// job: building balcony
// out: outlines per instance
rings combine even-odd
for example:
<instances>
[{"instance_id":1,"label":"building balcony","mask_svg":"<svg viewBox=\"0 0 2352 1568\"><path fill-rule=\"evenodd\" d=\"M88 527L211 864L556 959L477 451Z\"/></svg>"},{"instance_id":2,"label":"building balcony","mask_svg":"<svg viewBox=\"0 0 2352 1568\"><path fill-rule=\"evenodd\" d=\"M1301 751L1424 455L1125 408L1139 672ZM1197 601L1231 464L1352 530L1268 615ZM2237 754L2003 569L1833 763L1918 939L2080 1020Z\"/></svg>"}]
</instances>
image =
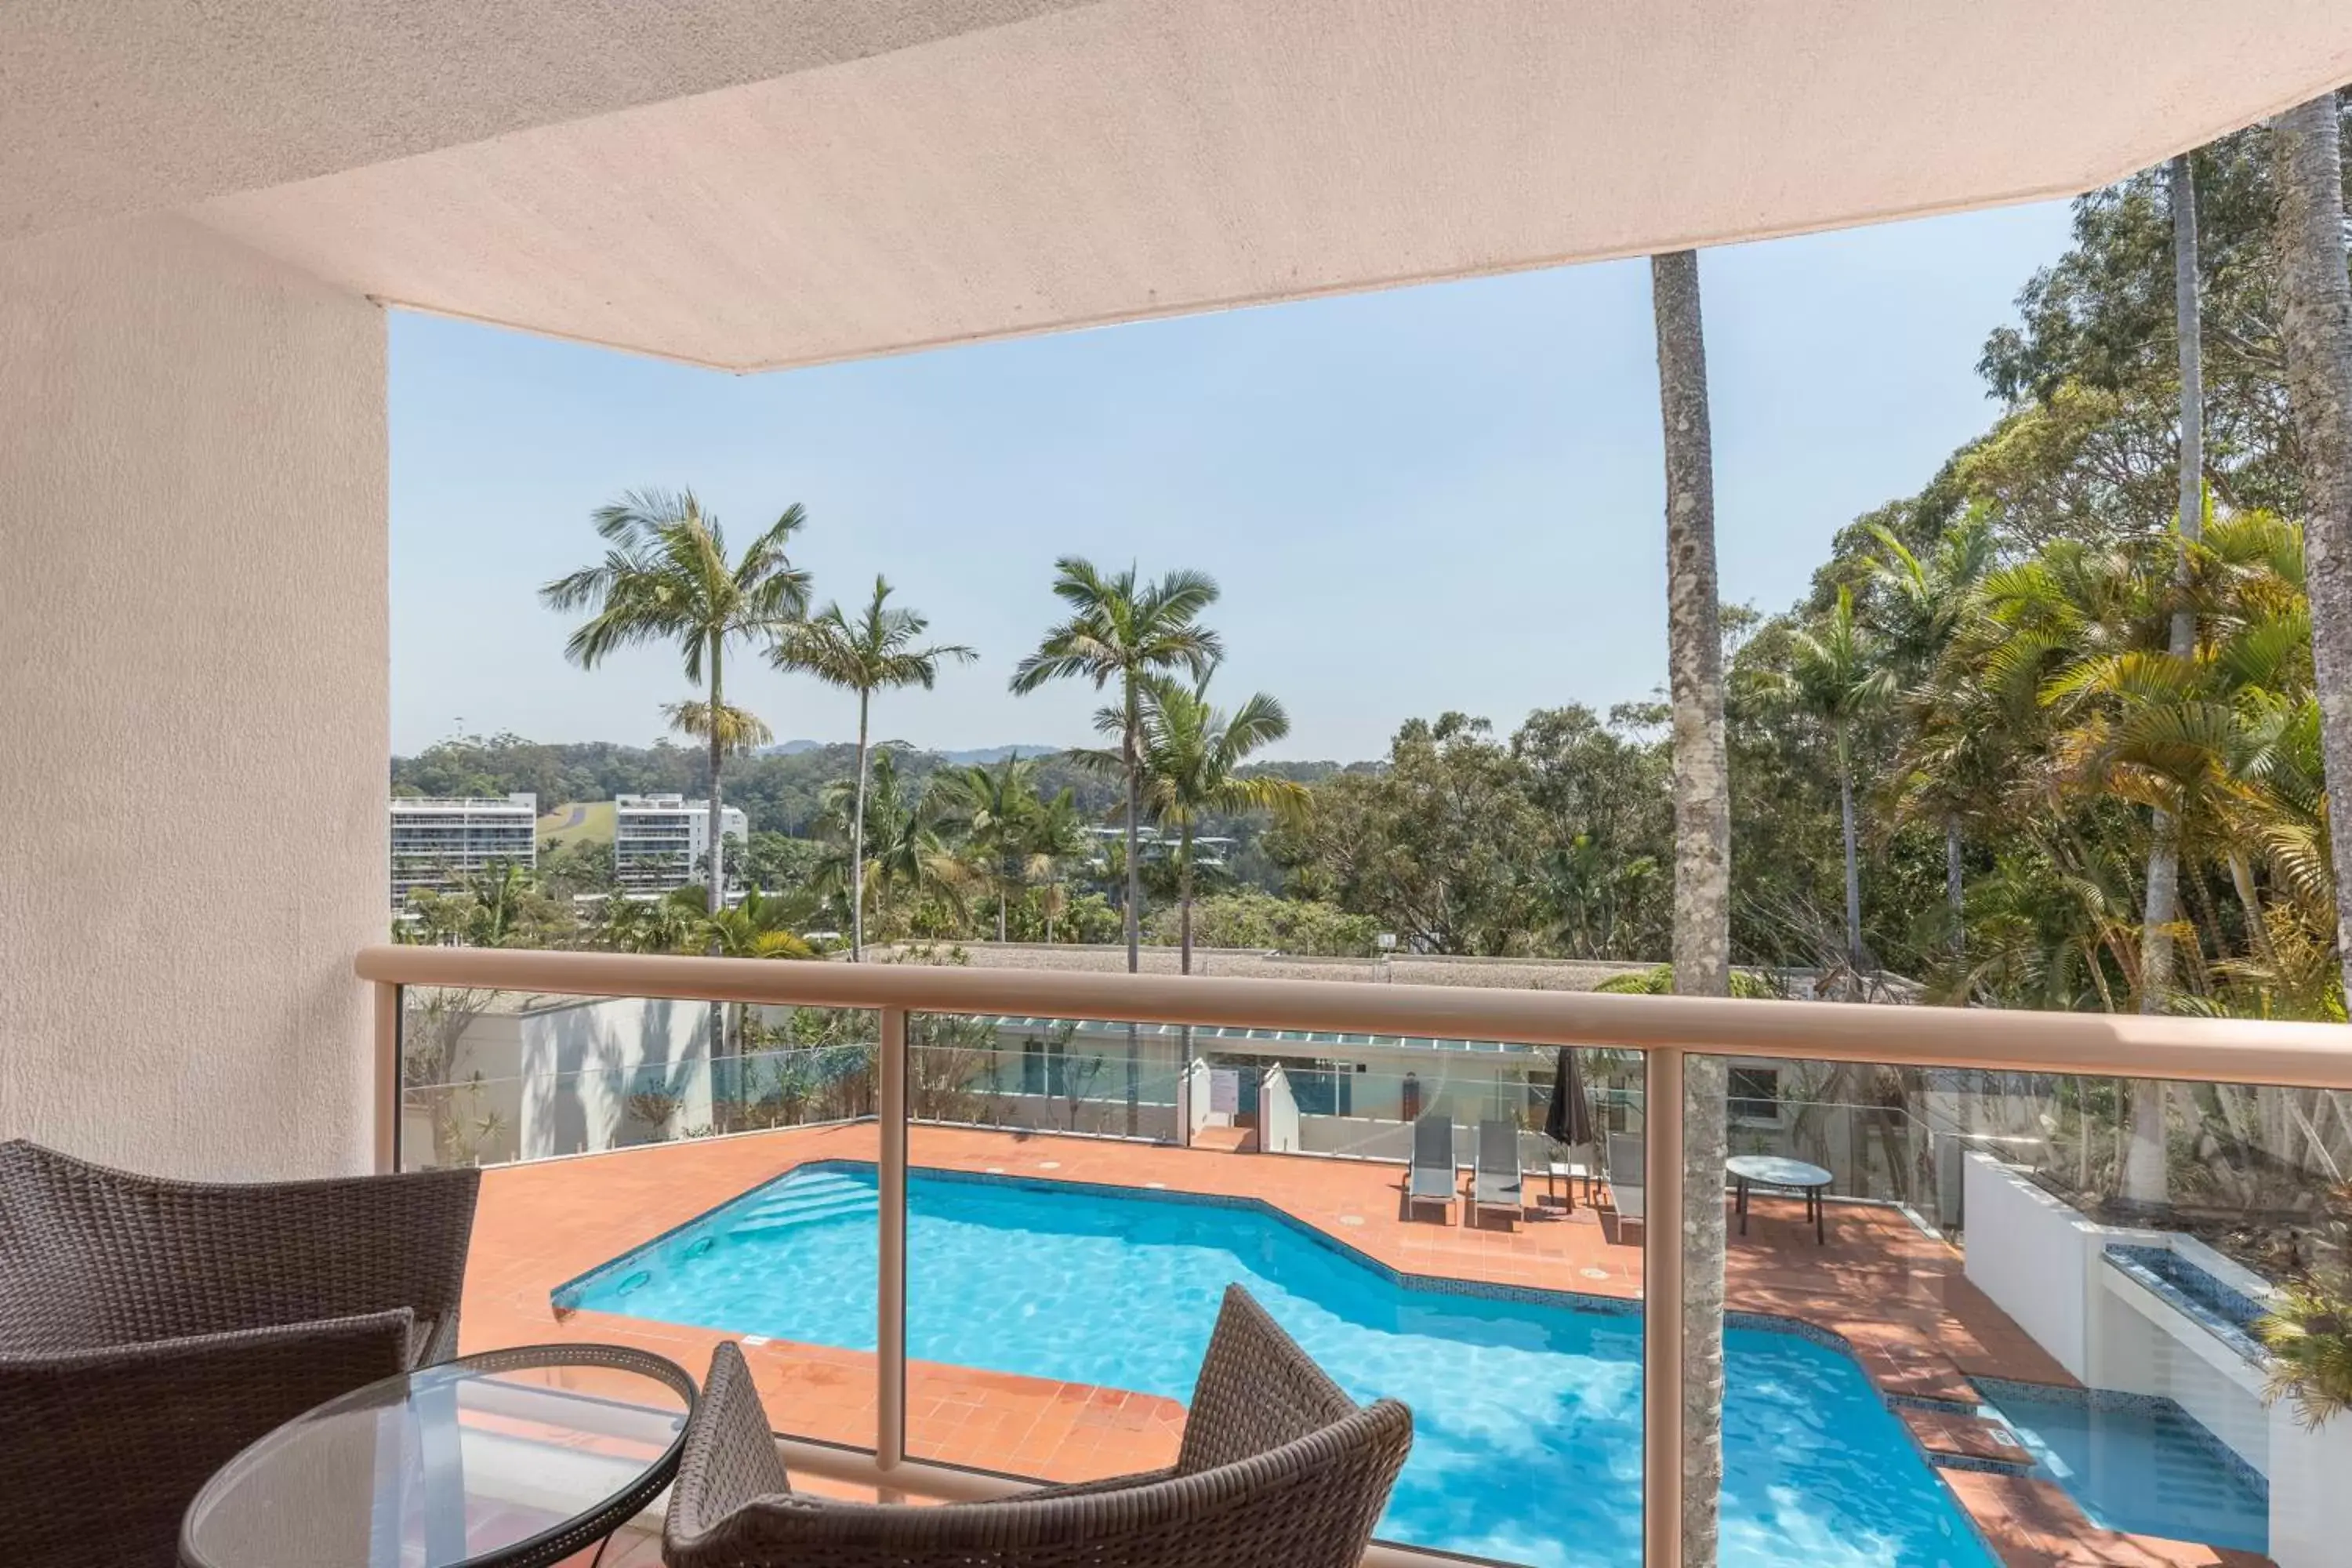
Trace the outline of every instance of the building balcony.
<instances>
[{"instance_id":1,"label":"building balcony","mask_svg":"<svg viewBox=\"0 0 2352 1568\"><path fill-rule=\"evenodd\" d=\"M1348 1377L1421 1403L1423 1454L1384 1537L1511 1559L1678 1563L1686 1265L1711 1279L1717 1169L1685 1170L1683 1116L1650 1115L1639 1160L1612 1162L1592 1208L1492 1203L1478 1227L1390 1205L1388 1148L1289 1152L1181 1058L1167 1147L1142 1141L1140 1089L1059 1131L910 1126L920 1080L895 1042L926 1012L1486 1040L1632 1053L1648 1106L1675 1105L1706 1058L2002 1073L2074 1085L2022 1101L2063 1159L1961 1161L1972 1224L1832 1184L1811 1252L1784 1197L1756 1193L1725 1249L1727 1288L1779 1373L1733 1353L1724 1563L2241 1563L2261 1480L2269 1557L2284 1568L2342 1563L2351 1458L2304 1443L2230 1331L2263 1288L2218 1235L2129 1220L2051 1186L2114 1165L2113 1081L2244 1084L2249 1107L2339 1117L2352 1067L2340 1029L1494 993L1472 1001L1404 984L1283 986L670 959L603 971L534 953L385 952L392 475L385 310L391 305L740 374L1792 235L2084 193L2334 89L2352 75L2346 8L2315 0L1761 5L1105 3L640 6L341 6L236 5L1 8L0 252L0 503L17 592L0 625L7 793L42 805L0 831L0 1131L173 1179L308 1181L397 1164L404 1137L403 988L667 1001L677 1033L583 1040L634 1073L656 1038L688 1053L703 1004L873 1012L870 1105L758 1131L679 1115L695 1085L547 1096L551 1145L670 1140L493 1172L467 1298L468 1333L668 1334L689 1363L720 1332L746 1338L795 1468L823 1484L966 1498L1166 1443L1171 1384L1157 1353L1201 1329L1200 1301L1175 1288L1105 1295L1059 1338L1106 1352L1055 1373L995 1352L1023 1326L989 1310L1047 1275L992 1234L1100 1241L1088 1205L1242 1198L1266 1269L1339 1270ZM874 1238L872 1344L853 1322L803 1337L554 1302L552 1292L751 1190L831 1159L875 1200L835 1229ZM982 1226L965 1274L934 1252L913 1173L992 1177L1072 1224ZM471 1075L417 1079L435 1157L490 1136L499 1108L457 1114ZM963 1342L927 1341L941 1301L967 1311ZM1626 1237L1633 1164L1655 1223ZM1686 1259L1679 1194L1693 1186L1700 1237ZM268 798L268 831L221 825ZM1713 1160L1713 1103L1692 1122ZM13 1496L17 1528L50 1500Z\"/></svg>"},{"instance_id":2,"label":"building balcony","mask_svg":"<svg viewBox=\"0 0 2352 1568\"><path fill-rule=\"evenodd\" d=\"M1820 1163L1825 1199L1711 1176L1725 1226L1725 1568L1898 1562L1982 1568L2071 1563L2318 1566L2338 1506L2319 1477L2345 1457L2346 1432L2309 1434L2205 1367L2220 1341L2189 1316L2132 1312L2119 1285L2081 1263L2093 1216L2051 1195L2047 1176L2114 1131L2050 1125L2126 1055L2147 1071L2215 1071L2223 1036L2242 1071L2318 1079L2352 1074L2330 1031L1790 1003L1720 1004L1403 985L442 952L372 955L366 971L468 983L405 990L403 1157L488 1165L465 1309L468 1349L559 1341L633 1344L698 1369L722 1340L740 1343L789 1462L841 1486L961 1496L1149 1469L1171 1458L1216 1289L1242 1282L1357 1396L1404 1398L1419 1434L1374 1554L1399 1563L1434 1552L1521 1564L1642 1562L1654 1360L1655 1280L1704 1275L1659 1200L1680 1169L1651 1159L1682 1131L1647 1114L1676 1035L1731 1055L1723 1154ZM1412 1201L1412 1115L1456 1121L1441 1203ZM1575 1041L1591 1142L1564 1149L1544 1135L1566 1037ZM1478 1202L1479 1122L1501 1123L1520 1184L1496 1203ZM2109 1237L2200 1258L2196 1237L2143 1229ZM1990 1079L1957 1070L2026 1060L2083 1070ZM447 997L476 1010L452 1036ZM533 989L491 1002L496 978Z\"/></svg>"}]
</instances>

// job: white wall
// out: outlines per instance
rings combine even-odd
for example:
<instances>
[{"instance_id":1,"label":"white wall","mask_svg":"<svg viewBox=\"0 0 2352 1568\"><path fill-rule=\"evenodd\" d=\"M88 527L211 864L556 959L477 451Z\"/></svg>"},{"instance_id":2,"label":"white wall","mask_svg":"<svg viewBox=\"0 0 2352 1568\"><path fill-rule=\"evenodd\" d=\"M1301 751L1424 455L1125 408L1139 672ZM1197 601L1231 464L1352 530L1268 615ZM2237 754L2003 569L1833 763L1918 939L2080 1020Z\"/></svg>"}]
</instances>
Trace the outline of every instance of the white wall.
<instances>
[{"instance_id":1,"label":"white wall","mask_svg":"<svg viewBox=\"0 0 2352 1568\"><path fill-rule=\"evenodd\" d=\"M2125 1274L2101 1262L2093 1275L2089 1321L2090 1385L2168 1398L2257 1470L2267 1473L2270 1468L2269 1415L2260 1397L2263 1375L2201 1325Z\"/></svg>"},{"instance_id":2,"label":"white wall","mask_svg":"<svg viewBox=\"0 0 2352 1568\"><path fill-rule=\"evenodd\" d=\"M523 1016L520 1035L520 1072L522 1081L520 1155L530 1158L661 1141L711 1128L710 1005L698 1002L635 998L613 998L537 1010ZM655 1126L630 1113L639 1096L673 1098L677 1102L664 1123Z\"/></svg>"},{"instance_id":3,"label":"white wall","mask_svg":"<svg viewBox=\"0 0 2352 1568\"><path fill-rule=\"evenodd\" d=\"M278 1177L362 1170L370 1163L371 1035L353 951L384 935L386 898L386 450L383 322L379 310L180 220L157 218L63 233L0 248L0 1135L25 1135L105 1162L183 1176Z\"/></svg>"},{"instance_id":4,"label":"white wall","mask_svg":"<svg viewBox=\"0 0 2352 1568\"><path fill-rule=\"evenodd\" d=\"M2260 1281L2189 1237L2100 1226L1988 1156L1971 1152L1966 1167L1966 1275L2075 1377L2092 1386L2168 1396L2269 1479L2270 1557L2283 1568L2341 1568L2352 1533L2352 1418L2340 1417L2316 1433L2302 1429L2287 1403L2263 1409L2259 1395L2263 1376L2197 1323L2102 1260L2105 1245L2116 1240L2173 1247L2229 1282L2259 1294Z\"/></svg>"},{"instance_id":5,"label":"white wall","mask_svg":"<svg viewBox=\"0 0 2352 1568\"><path fill-rule=\"evenodd\" d=\"M1269 1068L1261 1081L1258 1111L1259 1150L1264 1153L1288 1153L1301 1151L1301 1118L1284 1068L1278 1063Z\"/></svg>"},{"instance_id":6,"label":"white wall","mask_svg":"<svg viewBox=\"0 0 2352 1568\"><path fill-rule=\"evenodd\" d=\"M1967 1159L1964 1177L1967 1220L1966 1276L2078 1381L2091 1381L2087 1332L2088 1272L2100 1244L2100 1228L2076 1211L1986 1155L1972 1153Z\"/></svg>"},{"instance_id":7,"label":"white wall","mask_svg":"<svg viewBox=\"0 0 2352 1568\"><path fill-rule=\"evenodd\" d=\"M2270 1557L2283 1568L2340 1568L2352 1555L2352 1418L2340 1415L2315 1432L2305 1430L2297 1421L2290 1401L2270 1407Z\"/></svg>"}]
</instances>

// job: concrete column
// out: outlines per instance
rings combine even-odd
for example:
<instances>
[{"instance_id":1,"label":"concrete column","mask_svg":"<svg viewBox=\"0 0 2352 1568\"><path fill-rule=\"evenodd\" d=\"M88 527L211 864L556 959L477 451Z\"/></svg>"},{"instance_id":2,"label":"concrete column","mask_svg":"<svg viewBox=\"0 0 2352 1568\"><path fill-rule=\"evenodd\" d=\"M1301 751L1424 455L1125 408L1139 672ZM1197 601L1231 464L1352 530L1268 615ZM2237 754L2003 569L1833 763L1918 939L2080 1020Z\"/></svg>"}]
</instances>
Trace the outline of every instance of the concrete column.
<instances>
[{"instance_id":1,"label":"concrete column","mask_svg":"<svg viewBox=\"0 0 2352 1568\"><path fill-rule=\"evenodd\" d=\"M387 682L385 338L379 309L174 217L83 228L0 247L0 1137L25 1135L92 1158L163 1174L260 1179L365 1170L370 1154L370 1016L351 957L385 931Z\"/></svg>"}]
</instances>

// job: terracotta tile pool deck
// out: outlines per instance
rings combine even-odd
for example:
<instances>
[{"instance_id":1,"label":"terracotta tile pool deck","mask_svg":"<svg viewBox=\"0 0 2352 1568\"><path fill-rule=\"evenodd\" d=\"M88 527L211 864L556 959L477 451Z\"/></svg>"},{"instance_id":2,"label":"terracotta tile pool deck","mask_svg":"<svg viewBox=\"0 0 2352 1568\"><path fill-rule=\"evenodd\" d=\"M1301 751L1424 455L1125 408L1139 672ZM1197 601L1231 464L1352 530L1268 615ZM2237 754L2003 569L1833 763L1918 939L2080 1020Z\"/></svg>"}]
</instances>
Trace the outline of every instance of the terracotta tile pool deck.
<instances>
[{"instance_id":1,"label":"terracotta tile pool deck","mask_svg":"<svg viewBox=\"0 0 2352 1568\"><path fill-rule=\"evenodd\" d=\"M1433 1210L1407 1218L1401 1166L1366 1162L1160 1147L1088 1138L923 1126L910 1130L911 1166L1255 1198L1402 1272L1633 1300L1642 1294L1641 1226L1577 1198L1571 1209L1529 1179L1530 1206L1517 1226L1437 1224ZM796 1166L817 1160L875 1160L878 1131L866 1122L771 1131L496 1168L486 1173L462 1310L465 1350L564 1340L633 1343L668 1356L700 1378L715 1344L736 1335L593 1311L555 1312L550 1294L559 1285ZM1963 1276L1960 1254L1887 1207L1831 1205L1826 1245L1818 1244L1798 1201L1756 1198L1747 1237L1731 1236L1727 1266L1729 1307L1799 1320L1842 1336L1880 1392L1915 1402L1899 1412L1929 1452L2015 1459L1972 1415L1975 1373L2060 1384L2073 1380ZM1163 1465L1172 1459L1184 1415L1181 1404L1157 1396L925 1362L908 1363L908 1456L1054 1480L1082 1479ZM2058 1487L2027 1477L1947 1468L1943 1475L2009 1568L2260 1568L2260 1556L2098 1530ZM869 1353L773 1341L746 1343L746 1353L775 1427L793 1435L870 1448L874 1441L874 1357Z\"/></svg>"}]
</instances>

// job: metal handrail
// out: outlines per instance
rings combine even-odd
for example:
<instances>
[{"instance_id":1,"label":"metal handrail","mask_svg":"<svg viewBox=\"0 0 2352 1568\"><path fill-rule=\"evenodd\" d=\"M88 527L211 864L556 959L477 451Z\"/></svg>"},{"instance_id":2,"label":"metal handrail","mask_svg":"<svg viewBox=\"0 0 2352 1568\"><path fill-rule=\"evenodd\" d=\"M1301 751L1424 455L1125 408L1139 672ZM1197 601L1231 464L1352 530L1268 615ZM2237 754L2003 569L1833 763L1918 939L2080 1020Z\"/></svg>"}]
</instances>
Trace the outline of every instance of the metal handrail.
<instances>
[{"instance_id":1,"label":"metal handrail","mask_svg":"<svg viewBox=\"0 0 2352 1568\"><path fill-rule=\"evenodd\" d=\"M2352 1028L2326 1024L1615 994L1330 981L1156 975L492 949L385 945L361 950L356 971L367 982L602 995L964 1014L1005 1014L1352 1032L1748 1056L2352 1089Z\"/></svg>"},{"instance_id":2,"label":"metal handrail","mask_svg":"<svg viewBox=\"0 0 2352 1568\"><path fill-rule=\"evenodd\" d=\"M879 1010L880 1122L877 1469L886 1484L916 1488L929 1468L906 1458L905 1223L907 1155L906 1021L908 1012L1023 1015L1632 1048L1644 1053L1646 1102L1682 1105L1688 1053L2352 1089L2352 1028L2333 1025L1450 987L1349 981L1249 979L388 945L362 949L355 969L376 991L377 1161L389 1169L396 1152L401 987L414 985ZM1643 1534L1645 1568L1679 1568L1682 1489L1684 1118L1650 1117L1643 1173L1655 1224L1643 1226ZM1381 1546L1371 1556L1384 1562L1448 1560Z\"/></svg>"}]
</instances>

